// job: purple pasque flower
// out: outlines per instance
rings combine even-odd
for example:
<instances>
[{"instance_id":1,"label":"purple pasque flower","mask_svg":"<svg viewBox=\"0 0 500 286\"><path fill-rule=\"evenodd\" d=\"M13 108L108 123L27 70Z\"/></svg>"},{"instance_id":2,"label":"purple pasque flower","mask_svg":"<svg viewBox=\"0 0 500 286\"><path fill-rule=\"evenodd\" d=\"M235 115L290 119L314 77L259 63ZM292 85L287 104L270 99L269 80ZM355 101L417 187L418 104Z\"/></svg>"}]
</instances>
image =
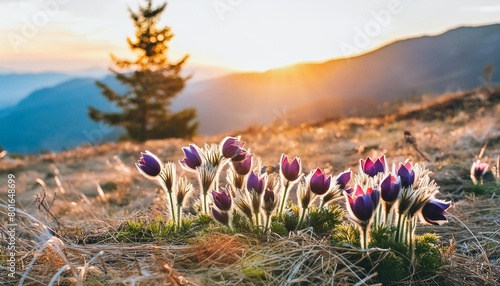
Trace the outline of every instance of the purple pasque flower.
<instances>
[{"instance_id":1,"label":"purple pasque flower","mask_svg":"<svg viewBox=\"0 0 500 286\"><path fill-rule=\"evenodd\" d=\"M225 225L228 225L229 221L229 215L227 212L223 211L221 211L219 212L216 208L212 207L212 214L214 219L219 222Z\"/></svg>"},{"instance_id":2,"label":"purple pasque flower","mask_svg":"<svg viewBox=\"0 0 500 286\"><path fill-rule=\"evenodd\" d=\"M447 212L446 211L451 205L451 203L435 199L431 199L422 209L422 218L428 223L435 225L441 225L447 222L447 218L443 215Z\"/></svg>"},{"instance_id":3,"label":"purple pasque flower","mask_svg":"<svg viewBox=\"0 0 500 286\"><path fill-rule=\"evenodd\" d=\"M356 192L352 196L347 194L348 202L348 208L352 214L356 218L360 221L364 223L368 223L373 216L378 206L379 200L379 191L372 188L367 188L366 192L362 187L358 185L356 188Z\"/></svg>"},{"instance_id":4,"label":"purple pasque flower","mask_svg":"<svg viewBox=\"0 0 500 286\"><path fill-rule=\"evenodd\" d=\"M221 187L220 191L212 191L213 201L215 205L219 210L224 211L228 211L231 209L232 201L230 194L227 189Z\"/></svg>"},{"instance_id":5,"label":"purple pasque flower","mask_svg":"<svg viewBox=\"0 0 500 286\"><path fill-rule=\"evenodd\" d=\"M397 174L400 178L402 187L405 188L412 186L415 180L415 172L414 172L412 164L409 162L405 162L407 163L400 163L398 169Z\"/></svg>"},{"instance_id":6,"label":"purple pasque flower","mask_svg":"<svg viewBox=\"0 0 500 286\"><path fill-rule=\"evenodd\" d=\"M239 137L225 137L221 142L221 152L223 156L223 157L235 160L236 161L245 159L245 155L243 156L239 156L243 151L246 155L246 150L245 150L241 147L245 144L239 140Z\"/></svg>"},{"instance_id":7,"label":"purple pasque flower","mask_svg":"<svg viewBox=\"0 0 500 286\"><path fill-rule=\"evenodd\" d=\"M236 173L242 176L243 176L247 175L250 171L252 166L252 162L253 154L246 154L246 156L243 160L239 161L232 161L233 168Z\"/></svg>"},{"instance_id":8,"label":"purple pasque flower","mask_svg":"<svg viewBox=\"0 0 500 286\"><path fill-rule=\"evenodd\" d=\"M247 181L247 190L250 191L255 191L258 195L262 194L267 184L265 175L260 175L262 176L257 175L253 170L249 175Z\"/></svg>"},{"instance_id":9,"label":"purple pasque flower","mask_svg":"<svg viewBox=\"0 0 500 286\"><path fill-rule=\"evenodd\" d=\"M145 152L141 152L141 157L137 163L135 164L140 173L146 177L150 179L155 179L160 173L162 169L162 163L160 159L155 155L149 151L146 150Z\"/></svg>"},{"instance_id":10,"label":"purple pasque flower","mask_svg":"<svg viewBox=\"0 0 500 286\"><path fill-rule=\"evenodd\" d=\"M292 182L298 179L301 172L301 161L299 157L295 157L291 162L285 154L282 154L280 162L281 162L280 167L280 171L283 176L289 181Z\"/></svg>"},{"instance_id":11,"label":"purple pasque flower","mask_svg":"<svg viewBox=\"0 0 500 286\"><path fill-rule=\"evenodd\" d=\"M352 172L351 170L348 170L341 173L337 176L335 180L342 190L346 189L346 187L349 182L351 178Z\"/></svg>"},{"instance_id":12,"label":"purple pasque flower","mask_svg":"<svg viewBox=\"0 0 500 286\"><path fill-rule=\"evenodd\" d=\"M394 202L398 198L401 188L401 181L400 177L397 177L389 173L382 181L380 184L380 190L382 199L386 202L390 203Z\"/></svg>"},{"instance_id":13,"label":"purple pasque flower","mask_svg":"<svg viewBox=\"0 0 500 286\"><path fill-rule=\"evenodd\" d=\"M484 175L488 171L489 167L490 166L486 163L481 162L479 159L472 164L471 169L471 178L474 182L476 184L481 181L481 180Z\"/></svg>"},{"instance_id":14,"label":"purple pasque flower","mask_svg":"<svg viewBox=\"0 0 500 286\"><path fill-rule=\"evenodd\" d=\"M383 173L387 170L386 165L385 155L378 158L378 159L374 161L369 157L365 160L361 159L360 162L360 169L366 174L372 177L376 176L379 173Z\"/></svg>"},{"instance_id":15,"label":"purple pasque flower","mask_svg":"<svg viewBox=\"0 0 500 286\"><path fill-rule=\"evenodd\" d=\"M331 176L326 176L324 172L321 169L317 168L316 170L310 173L309 178L309 185L310 189L314 194L319 195L323 195L330 189L331 183Z\"/></svg>"},{"instance_id":16,"label":"purple pasque flower","mask_svg":"<svg viewBox=\"0 0 500 286\"><path fill-rule=\"evenodd\" d=\"M182 149L185 155L185 157L180 162L182 166L186 169L186 167L189 169L194 170L198 167L202 165L203 161L201 156L202 152L200 148L194 144L191 144L187 147L183 147Z\"/></svg>"}]
</instances>

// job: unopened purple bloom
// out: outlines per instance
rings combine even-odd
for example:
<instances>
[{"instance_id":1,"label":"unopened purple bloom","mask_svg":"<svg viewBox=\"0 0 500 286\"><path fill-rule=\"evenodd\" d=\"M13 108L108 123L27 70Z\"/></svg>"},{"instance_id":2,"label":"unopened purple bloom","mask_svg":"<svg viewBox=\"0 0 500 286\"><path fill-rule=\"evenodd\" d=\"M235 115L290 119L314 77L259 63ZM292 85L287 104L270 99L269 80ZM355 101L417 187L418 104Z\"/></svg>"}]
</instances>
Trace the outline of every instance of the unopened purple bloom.
<instances>
[{"instance_id":1,"label":"unopened purple bloom","mask_svg":"<svg viewBox=\"0 0 500 286\"><path fill-rule=\"evenodd\" d=\"M229 221L229 216L227 212L223 211L219 212L217 209L212 207L212 214L215 220L216 220L221 223L225 225L228 225Z\"/></svg>"},{"instance_id":2,"label":"unopened purple bloom","mask_svg":"<svg viewBox=\"0 0 500 286\"><path fill-rule=\"evenodd\" d=\"M266 189L264 192L263 201L263 207L266 213L269 214L277 207L277 200L275 200L275 193L271 190L267 188Z\"/></svg>"},{"instance_id":3,"label":"unopened purple bloom","mask_svg":"<svg viewBox=\"0 0 500 286\"><path fill-rule=\"evenodd\" d=\"M275 199L275 196L274 192L269 189L266 189L264 195L263 200L264 198L264 203L273 203Z\"/></svg>"},{"instance_id":4,"label":"unopened purple bloom","mask_svg":"<svg viewBox=\"0 0 500 286\"><path fill-rule=\"evenodd\" d=\"M262 194L266 185L267 184L264 176L258 176L255 172L251 171L249 176L247 180L247 190L250 191L254 191L259 194Z\"/></svg>"},{"instance_id":5,"label":"unopened purple bloom","mask_svg":"<svg viewBox=\"0 0 500 286\"><path fill-rule=\"evenodd\" d=\"M201 151L199 147L193 144L190 144L189 147L183 147L182 149L185 155L185 157L180 162L182 166L186 166L191 169L194 170L198 167L202 165L202 162Z\"/></svg>"},{"instance_id":6,"label":"unopened purple bloom","mask_svg":"<svg viewBox=\"0 0 500 286\"><path fill-rule=\"evenodd\" d=\"M222 188L221 189L220 191L212 191L213 200L215 205L219 210L223 211L227 211L231 209L232 201L231 197L229 193L226 189Z\"/></svg>"},{"instance_id":7,"label":"unopened purple bloom","mask_svg":"<svg viewBox=\"0 0 500 286\"><path fill-rule=\"evenodd\" d=\"M331 182L331 176L326 176L324 172L317 168L315 172L310 175L309 185L312 192L318 195L322 195L326 193L330 188Z\"/></svg>"},{"instance_id":8,"label":"unopened purple bloom","mask_svg":"<svg viewBox=\"0 0 500 286\"><path fill-rule=\"evenodd\" d=\"M245 144L241 142L240 143L239 138L233 137L227 137L222 140L221 145L221 151L222 155L226 158L233 159L241 153L246 151L241 147ZM246 156L239 156L235 161L239 160L243 160Z\"/></svg>"},{"instance_id":9,"label":"unopened purple bloom","mask_svg":"<svg viewBox=\"0 0 500 286\"><path fill-rule=\"evenodd\" d=\"M347 184L348 184L351 178L352 172L349 170L341 173L336 177L336 181L337 183L340 187L340 189L345 189Z\"/></svg>"},{"instance_id":10,"label":"unopened purple bloom","mask_svg":"<svg viewBox=\"0 0 500 286\"><path fill-rule=\"evenodd\" d=\"M412 164L408 162L404 164L400 164L398 169L397 174L400 178L402 187L405 188L412 186L415 180L415 174Z\"/></svg>"},{"instance_id":11,"label":"unopened purple bloom","mask_svg":"<svg viewBox=\"0 0 500 286\"><path fill-rule=\"evenodd\" d=\"M365 160L361 159L360 162L360 169L366 174L372 177L376 176L379 173L384 173L386 170L385 156L382 156L375 161L374 161L369 157Z\"/></svg>"},{"instance_id":12,"label":"unopened purple bloom","mask_svg":"<svg viewBox=\"0 0 500 286\"><path fill-rule=\"evenodd\" d=\"M401 184L400 177L397 177L391 174L388 174L382 181L380 184L380 190L382 199L387 202L391 203L395 201L398 197L401 189Z\"/></svg>"},{"instance_id":13,"label":"unopened purple bloom","mask_svg":"<svg viewBox=\"0 0 500 286\"><path fill-rule=\"evenodd\" d=\"M245 156L247 157L246 158L240 161L233 161L232 164L234 169L236 173L242 176L243 176L247 175L250 171L252 166L252 160L253 154L249 154Z\"/></svg>"},{"instance_id":14,"label":"unopened purple bloom","mask_svg":"<svg viewBox=\"0 0 500 286\"><path fill-rule=\"evenodd\" d=\"M162 169L162 165L161 161L157 156L150 152L146 150L145 152L141 153L141 157L136 165L136 166L140 172L142 174L148 178L152 179L159 175Z\"/></svg>"},{"instance_id":15,"label":"unopened purple bloom","mask_svg":"<svg viewBox=\"0 0 500 286\"><path fill-rule=\"evenodd\" d=\"M356 192L353 196L348 195L348 204L350 209L352 213L358 220L366 223L371 219L378 205L379 199L379 194L378 190L373 190L372 188L368 188L366 192L358 185Z\"/></svg>"},{"instance_id":16,"label":"unopened purple bloom","mask_svg":"<svg viewBox=\"0 0 500 286\"><path fill-rule=\"evenodd\" d=\"M301 162L300 158L296 157L290 162L289 158L284 154L282 154L281 159L280 169L281 173L287 180L291 182L297 180L299 177L301 170Z\"/></svg>"},{"instance_id":17,"label":"unopened purple bloom","mask_svg":"<svg viewBox=\"0 0 500 286\"><path fill-rule=\"evenodd\" d=\"M471 170L471 177L475 184L476 182L476 184L481 180L484 175L488 171L489 167L490 166L486 163L482 163L480 160L476 160L472 165Z\"/></svg>"},{"instance_id":18,"label":"unopened purple bloom","mask_svg":"<svg viewBox=\"0 0 500 286\"><path fill-rule=\"evenodd\" d=\"M422 209L422 216L424 220L428 223L435 225L441 225L447 222L447 220L445 216L444 215L451 204L448 202L443 201L435 199L431 199Z\"/></svg>"}]
</instances>

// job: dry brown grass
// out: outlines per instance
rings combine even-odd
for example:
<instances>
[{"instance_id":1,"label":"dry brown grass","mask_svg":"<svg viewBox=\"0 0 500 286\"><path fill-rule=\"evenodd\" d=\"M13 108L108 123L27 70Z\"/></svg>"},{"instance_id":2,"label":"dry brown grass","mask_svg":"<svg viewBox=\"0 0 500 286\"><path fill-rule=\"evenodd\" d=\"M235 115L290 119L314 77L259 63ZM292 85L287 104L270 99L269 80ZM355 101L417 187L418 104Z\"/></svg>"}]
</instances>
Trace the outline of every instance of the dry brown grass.
<instances>
[{"instance_id":1,"label":"dry brown grass","mask_svg":"<svg viewBox=\"0 0 500 286\"><path fill-rule=\"evenodd\" d=\"M171 244L159 241L155 243L119 243L111 241L82 245L51 235L39 220L27 214L21 214L24 224L19 254L24 265L18 269L19 277L25 277L24 285L48 285L51 281L58 285L370 285L375 273L369 273L348 257L359 256L359 250L351 247L334 247L327 240L315 238L308 230L291 234L287 237L271 236L240 235L217 233L201 234L184 244ZM500 200L482 198L475 202L489 207L480 210L471 202L455 207L452 214L468 222L466 227L451 217L449 225L434 229L442 236L445 246L443 271L425 281L416 280L400 281L406 285L496 285L500 273L499 242L500 234L478 217L500 206ZM371 257L381 259L388 250L371 249ZM462 213L478 218L467 220ZM425 231L425 227L418 230Z\"/></svg>"}]
</instances>

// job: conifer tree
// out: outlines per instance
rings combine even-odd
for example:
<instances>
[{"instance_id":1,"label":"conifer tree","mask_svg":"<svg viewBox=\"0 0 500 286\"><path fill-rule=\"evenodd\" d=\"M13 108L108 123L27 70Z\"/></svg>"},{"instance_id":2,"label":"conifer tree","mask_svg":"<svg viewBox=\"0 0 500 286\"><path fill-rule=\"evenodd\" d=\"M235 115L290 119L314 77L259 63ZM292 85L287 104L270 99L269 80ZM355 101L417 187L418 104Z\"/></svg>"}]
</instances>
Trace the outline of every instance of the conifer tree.
<instances>
[{"instance_id":1,"label":"conifer tree","mask_svg":"<svg viewBox=\"0 0 500 286\"><path fill-rule=\"evenodd\" d=\"M168 4L164 3L157 7L153 7L152 0L146 0L145 6L139 6L139 12L129 11L135 27L135 40L127 39L130 49L138 55L135 60L119 59L111 54L112 61L121 72L111 69L115 77L127 90L123 93L114 90L102 82L98 81L96 83L106 98L122 110L118 112L104 112L89 106L89 117L96 121L101 121L114 126L121 126L125 128L129 139L140 141L144 141L148 139L154 139L174 137L192 137L196 132L198 125L196 121L196 109L185 109L175 113L171 112L169 108L172 100L185 86L185 82L190 78L181 76L181 70L189 55L184 56L179 62L171 63L167 56L168 42L174 37L169 26L161 28L157 27L161 15Z\"/></svg>"}]
</instances>

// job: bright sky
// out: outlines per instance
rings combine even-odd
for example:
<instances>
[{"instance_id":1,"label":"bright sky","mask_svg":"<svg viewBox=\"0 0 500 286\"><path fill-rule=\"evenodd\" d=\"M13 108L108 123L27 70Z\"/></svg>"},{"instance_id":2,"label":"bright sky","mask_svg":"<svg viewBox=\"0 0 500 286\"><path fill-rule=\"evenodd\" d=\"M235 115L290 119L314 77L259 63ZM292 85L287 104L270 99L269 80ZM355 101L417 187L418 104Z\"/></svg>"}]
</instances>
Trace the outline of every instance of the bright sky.
<instances>
[{"instance_id":1,"label":"bright sky","mask_svg":"<svg viewBox=\"0 0 500 286\"><path fill-rule=\"evenodd\" d=\"M187 53L191 55L190 64L214 65L237 70L261 70L301 62L321 61L367 51L396 40L426 34L436 34L458 26L500 23L500 3L496 0L437 0L412 1L408 0L345 1L336 0L170 0L161 22L171 27L176 36L171 42L170 57L174 60ZM0 69L20 71L62 70L67 71L97 67L106 68L110 66L109 54L129 56L126 37L135 35L127 8L135 9L142 0L0 0Z\"/></svg>"}]
</instances>

